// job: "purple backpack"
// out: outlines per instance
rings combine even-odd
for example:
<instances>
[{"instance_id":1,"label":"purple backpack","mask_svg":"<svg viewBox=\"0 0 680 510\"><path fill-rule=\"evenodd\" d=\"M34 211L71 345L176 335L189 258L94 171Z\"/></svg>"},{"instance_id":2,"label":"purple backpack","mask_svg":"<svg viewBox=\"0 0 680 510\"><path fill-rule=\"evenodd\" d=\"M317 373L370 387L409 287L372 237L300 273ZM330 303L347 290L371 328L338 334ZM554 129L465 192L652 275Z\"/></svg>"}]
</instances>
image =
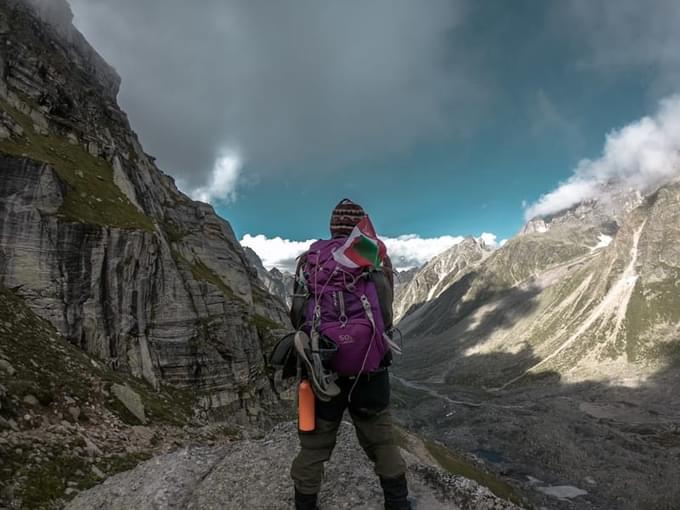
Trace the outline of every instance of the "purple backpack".
<instances>
[{"instance_id":1,"label":"purple backpack","mask_svg":"<svg viewBox=\"0 0 680 510\"><path fill-rule=\"evenodd\" d=\"M314 331L337 344L337 351L327 365L340 375L349 376L372 372L379 368L381 361L390 347L388 343L376 285L368 276L367 268L352 269L342 265L334 259L333 252L344 244L345 238L317 241L309 249L303 268L304 277L309 295L304 316L306 320L302 327L310 336Z\"/></svg>"}]
</instances>

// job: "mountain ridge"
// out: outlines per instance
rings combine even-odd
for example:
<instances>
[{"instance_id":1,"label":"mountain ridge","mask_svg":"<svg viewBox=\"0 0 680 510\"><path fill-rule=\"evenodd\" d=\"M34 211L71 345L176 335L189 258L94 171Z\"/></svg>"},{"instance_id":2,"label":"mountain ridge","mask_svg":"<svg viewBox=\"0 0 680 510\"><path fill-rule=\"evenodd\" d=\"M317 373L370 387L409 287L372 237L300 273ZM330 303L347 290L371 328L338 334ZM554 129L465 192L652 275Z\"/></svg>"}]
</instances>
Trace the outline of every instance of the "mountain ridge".
<instances>
[{"instance_id":1,"label":"mountain ridge","mask_svg":"<svg viewBox=\"0 0 680 510\"><path fill-rule=\"evenodd\" d=\"M467 237L457 244L432 258L409 276L408 282L396 287L394 308L397 321L416 310L425 303L439 296L446 288L487 257L492 252L482 240L471 237Z\"/></svg>"}]
</instances>

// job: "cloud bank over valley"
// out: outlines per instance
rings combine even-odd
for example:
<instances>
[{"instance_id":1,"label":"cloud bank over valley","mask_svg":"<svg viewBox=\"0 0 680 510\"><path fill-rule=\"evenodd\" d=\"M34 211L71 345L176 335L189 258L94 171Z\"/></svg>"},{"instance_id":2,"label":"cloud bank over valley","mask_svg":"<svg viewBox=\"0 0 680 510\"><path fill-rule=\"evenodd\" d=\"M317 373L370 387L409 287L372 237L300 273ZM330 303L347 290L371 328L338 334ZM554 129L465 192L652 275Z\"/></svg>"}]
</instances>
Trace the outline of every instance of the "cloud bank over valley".
<instances>
[{"instance_id":1,"label":"cloud bank over valley","mask_svg":"<svg viewBox=\"0 0 680 510\"><path fill-rule=\"evenodd\" d=\"M423 238L413 233L392 238L388 237L381 237L396 270L405 270L415 267L419 267L437 255L463 241L466 237L460 236L443 236L428 238ZM294 272L296 263L296 259L300 254L304 253L315 240L296 241L277 237L269 238L263 235L255 235L245 234L241 240L241 244L254 250L262 260L264 265L267 269L276 268L282 271ZM497 236L491 233L484 232L477 238L482 241L490 248L496 248L503 245L505 240L497 241Z\"/></svg>"}]
</instances>

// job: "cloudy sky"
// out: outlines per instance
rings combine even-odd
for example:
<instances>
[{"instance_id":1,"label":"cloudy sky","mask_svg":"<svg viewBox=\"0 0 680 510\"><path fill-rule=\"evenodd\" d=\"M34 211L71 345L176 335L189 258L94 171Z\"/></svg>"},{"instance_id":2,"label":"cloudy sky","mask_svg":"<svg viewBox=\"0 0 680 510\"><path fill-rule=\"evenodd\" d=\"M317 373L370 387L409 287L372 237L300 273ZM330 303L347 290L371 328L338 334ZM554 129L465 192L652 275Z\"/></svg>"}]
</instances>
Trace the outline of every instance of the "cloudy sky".
<instances>
[{"instance_id":1,"label":"cloudy sky","mask_svg":"<svg viewBox=\"0 0 680 510\"><path fill-rule=\"evenodd\" d=\"M403 0L289 0L274 2L263 0L70 0L78 27L124 79L119 99L148 152L157 157L160 168L176 177L185 193L211 203L272 266L278 253L287 257L309 240L326 235L330 210L341 197L354 198L369 211L378 230L409 265L456 242L463 235L485 236L488 241L511 237L531 215L550 213L597 194L599 183L618 177L628 185L646 188L676 173L680 119L680 29L680 3L676 0L549 0L545 1Z\"/></svg>"}]
</instances>

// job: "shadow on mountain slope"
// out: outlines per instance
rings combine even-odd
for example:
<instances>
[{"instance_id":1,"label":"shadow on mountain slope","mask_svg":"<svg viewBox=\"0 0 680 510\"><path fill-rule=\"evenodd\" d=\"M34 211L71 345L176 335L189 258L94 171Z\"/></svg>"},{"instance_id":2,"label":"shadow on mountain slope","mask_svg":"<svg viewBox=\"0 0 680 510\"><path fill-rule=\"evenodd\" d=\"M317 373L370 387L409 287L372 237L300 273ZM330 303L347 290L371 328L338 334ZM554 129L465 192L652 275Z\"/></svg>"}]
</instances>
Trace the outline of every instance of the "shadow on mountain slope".
<instances>
[{"instance_id":1,"label":"shadow on mountain slope","mask_svg":"<svg viewBox=\"0 0 680 510\"><path fill-rule=\"evenodd\" d=\"M470 289L478 273L475 271L471 271L463 276L444 291L441 296L449 303L454 303L461 299ZM409 323L416 319L426 319L432 313L430 309L433 301L423 301L410 306L403 315L401 319L402 323Z\"/></svg>"},{"instance_id":2,"label":"shadow on mountain slope","mask_svg":"<svg viewBox=\"0 0 680 510\"><path fill-rule=\"evenodd\" d=\"M680 506L679 467L677 460L680 453L680 363L677 344L664 350L664 367L651 374L631 365L626 377L621 376L616 380L589 380L574 382L553 371L527 375L503 391L489 392L480 386L479 380L509 380L526 366L540 361L528 346L516 353L473 354L464 358L466 378L451 373L443 382L406 385L396 378L394 388L396 413L409 427L426 436L439 440L451 448L474 454L498 474L508 477L538 506L559 509L676 509ZM569 500L547 495L551 486L576 486L588 493ZM397 376L408 377L398 366L395 370Z\"/></svg>"},{"instance_id":3,"label":"shadow on mountain slope","mask_svg":"<svg viewBox=\"0 0 680 510\"><path fill-rule=\"evenodd\" d=\"M527 369L540 361L528 345L523 346L521 351L513 353L494 352L484 354L494 359L488 359L483 363L474 363L475 357L469 356L470 352L479 349L492 332L510 330L519 321L533 313L539 305L538 298L542 288L532 283L508 289L496 288L489 285L480 285L475 272L471 272L447 289L438 299L427 304L418 312L402 321L398 326L402 329L405 346L403 354L396 363L406 378L417 381L442 381L456 375L470 376L484 384L477 376L485 375L488 361L501 372L513 373L519 365ZM471 300L463 296L474 296ZM417 350L410 347L417 344Z\"/></svg>"},{"instance_id":4,"label":"shadow on mountain slope","mask_svg":"<svg viewBox=\"0 0 680 510\"><path fill-rule=\"evenodd\" d=\"M419 336L439 334L448 330L480 310L485 303L494 303L494 307L484 311L482 317L476 318L476 322L469 325L467 329L475 328L481 336L494 329L511 327L521 316L530 314L536 306L535 298L542 290L538 285L531 283L519 287L503 288L482 280L483 276L475 271L471 271L462 277L442 293L436 300L423 304L416 310L410 309L400 324L410 334L417 324Z\"/></svg>"}]
</instances>

